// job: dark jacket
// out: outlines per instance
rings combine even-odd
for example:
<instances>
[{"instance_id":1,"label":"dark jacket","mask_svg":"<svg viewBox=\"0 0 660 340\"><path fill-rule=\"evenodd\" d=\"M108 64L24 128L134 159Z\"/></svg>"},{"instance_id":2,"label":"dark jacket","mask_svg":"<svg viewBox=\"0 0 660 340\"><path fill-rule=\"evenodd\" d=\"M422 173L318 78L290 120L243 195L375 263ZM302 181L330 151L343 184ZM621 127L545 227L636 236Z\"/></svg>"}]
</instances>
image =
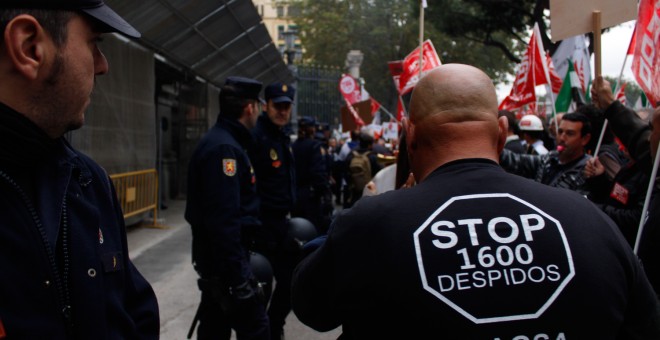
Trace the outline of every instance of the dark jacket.
<instances>
[{"instance_id":1,"label":"dark jacket","mask_svg":"<svg viewBox=\"0 0 660 340\"><path fill-rule=\"evenodd\" d=\"M590 192L588 198L593 202L611 218L616 223L631 247L634 247L636 238L649 180L648 174L640 170L637 162L631 161L619 171L612 182L608 181L605 174L587 180L587 186Z\"/></svg>"},{"instance_id":2,"label":"dark jacket","mask_svg":"<svg viewBox=\"0 0 660 340\"><path fill-rule=\"evenodd\" d=\"M254 141L249 131L236 120L227 119L220 116L217 122L199 143L190 162L188 177L188 192L185 217L192 227L193 237L193 260L200 275L206 278L219 277L225 286L234 286L243 283L251 278L247 246L250 242L250 233L260 225L258 218L259 201L256 190L256 179L251 163L245 150L254 147Z\"/></svg>"},{"instance_id":3,"label":"dark jacket","mask_svg":"<svg viewBox=\"0 0 660 340\"><path fill-rule=\"evenodd\" d=\"M587 200L573 192L551 188L505 172L493 161L476 159L468 159L444 164L415 187L363 198L351 209L345 210L334 220L324 244L301 262L294 273L292 288L293 309L299 320L318 331L327 331L342 325L343 339L435 339L444 337L466 339L512 339L523 335L531 339L544 332L548 338L585 339L659 339L660 333L656 324L658 312L653 292L638 261L612 221Z\"/></svg>"},{"instance_id":4,"label":"dark jacket","mask_svg":"<svg viewBox=\"0 0 660 340\"><path fill-rule=\"evenodd\" d=\"M650 177L653 164L650 153L649 137L651 133L651 125L643 121L631 110L627 108L618 101L614 101L605 111L605 116L608 120L613 132L622 142L628 150L633 159L638 163L640 168ZM644 225L644 229L641 238L638 254L643 264L646 273L657 294L660 295L660 241L660 198L658 194L660 192L659 183L656 178L653 190L653 194L649 209L648 218ZM646 183L644 190L649 187Z\"/></svg>"},{"instance_id":5,"label":"dark jacket","mask_svg":"<svg viewBox=\"0 0 660 340\"><path fill-rule=\"evenodd\" d=\"M292 148L295 161L296 184L298 192L313 192L312 196L317 196L322 193L326 193L329 189L329 179L328 170L326 167L325 152L320 142L311 138L299 138L293 143Z\"/></svg>"},{"instance_id":6,"label":"dark jacket","mask_svg":"<svg viewBox=\"0 0 660 340\"><path fill-rule=\"evenodd\" d=\"M500 165L508 172L532 179L543 184L555 187L568 189L586 195L587 191L584 185L585 181L582 172L586 163L590 156L585 154L582 157L567 164L560 164L557 151L554 150L542 156L535 155L519 154L514 153L504 148L500 157Z\"/></svg>"},{"instance_id":7,"label":"dark jacket","mask_svg":"<svg viewBox=\"0 0 660 340\"><path fill-rule=\"evenodd\" d=\"M257 188L262 211L272 211L279 212L285 215L291 211L295 198L295 171L289 136L277 126L263 113L259 118L256 127L252 130L256 143L254 148L250 153L250 158L253 164L258 182Z\"/></svg>"},{"instance_id":8,"label":"dark jacket","mask_svg":"<svg viewBox=\"0 0 660 340\"><path fill-rule=\"evenodd\" d=\"M0 320L9 339L157 339L159 335L159 310L154 292L129 259L124 219L112 183L104 170L89 158L72 148L63 138L52 140L22 115L0 104L0 217L0 269L2 276L0 283Z\"/></svg>"}]
</instances>

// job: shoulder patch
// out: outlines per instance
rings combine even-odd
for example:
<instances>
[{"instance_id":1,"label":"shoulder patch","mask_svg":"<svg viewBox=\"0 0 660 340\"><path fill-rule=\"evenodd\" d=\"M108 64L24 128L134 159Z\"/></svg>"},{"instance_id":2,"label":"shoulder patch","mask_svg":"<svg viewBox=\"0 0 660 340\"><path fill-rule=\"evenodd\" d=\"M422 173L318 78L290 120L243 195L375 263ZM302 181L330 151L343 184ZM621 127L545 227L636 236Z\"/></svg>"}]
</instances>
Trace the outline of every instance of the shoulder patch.
<instances>
[{"instance_id":1,"label":"shoulder patch","mask_svg":"<svg viewBox=\"0 0 660 340\"><path fill-rule=\"evenodd\" d=\"M276 161L278 159L278 155L275 149L273 148L271 148L270 151L270 158L274 161Z\"/></svg>"},{"instance_id":2,"label":"shoulder patch","mask_svg":"<svg viewBox=\"0 0 660 340\"><path fill-rule=\"evenodd\" d=\"M236 173L236 160L234 159L223 159L223 170L224 174L231 177L235 175Z\"/></svg>"}]
</instances>

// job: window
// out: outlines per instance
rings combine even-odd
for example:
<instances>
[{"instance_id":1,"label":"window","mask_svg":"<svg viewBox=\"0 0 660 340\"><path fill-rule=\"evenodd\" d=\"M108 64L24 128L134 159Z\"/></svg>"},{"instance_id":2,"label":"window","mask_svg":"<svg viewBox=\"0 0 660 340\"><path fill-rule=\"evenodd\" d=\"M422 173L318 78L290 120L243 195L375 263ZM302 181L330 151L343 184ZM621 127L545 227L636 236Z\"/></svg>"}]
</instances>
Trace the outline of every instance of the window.
<instances>
[{"instance_id":1,"label":"window","mask_svg":"<svg viewBox=\"0 0 660 340\"><path fill-rule=\"evenodd\" d=\"M285 26L281 25L278 25L277 28L277 39L280 40L284 40L284 35L283 35Z\"/></svg>"},{"instance_id":2,"label":"window","mask_svg":"<svg viewBox=\"0 0 660 340\"><path fill-rule=\"evenodd\" d=\"M280 18L284 17L285 15L285 7L283 6L277 6L277 17Z\"/></svg>"}]
</instances>

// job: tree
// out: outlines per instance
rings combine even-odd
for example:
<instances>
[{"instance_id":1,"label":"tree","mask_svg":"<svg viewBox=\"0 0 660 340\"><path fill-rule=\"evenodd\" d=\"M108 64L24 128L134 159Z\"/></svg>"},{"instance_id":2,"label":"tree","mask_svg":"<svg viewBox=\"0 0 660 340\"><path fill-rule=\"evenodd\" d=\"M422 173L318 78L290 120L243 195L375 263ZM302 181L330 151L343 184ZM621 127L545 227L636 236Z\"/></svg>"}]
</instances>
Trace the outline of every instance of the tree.
<instances>
[{"instance_id":1,"label":"tree","mask_svg":"<svg viewBox=\"0 0 660 340\"><path fill-rule=\"evenodd\" d=\"M419 1L400 0L299 0L300 14L296 21L299 28L304 49L303 59L309 62L331 65L343 65L348 51L359 48L364 54L364 59L361 69L361 75L366 81L366 87L372 95L391 111L396 107L397 93L387 66L388 61L400 60L413 50L419 43ZM443 63L457 62L473 65L482 69L497 83L504 81L507 75L513 73L515 65L501 48L500 43L514 56L526 48L525 44L510 38L503 31L494 31L490 33L491 44L485 44L477 39L463 36L455 36L445 31L450 26L436 25L432 15L425 24L425 38L432 40ZM439 7L434 0L432 7Z\"/></svg>"}]
</instances>

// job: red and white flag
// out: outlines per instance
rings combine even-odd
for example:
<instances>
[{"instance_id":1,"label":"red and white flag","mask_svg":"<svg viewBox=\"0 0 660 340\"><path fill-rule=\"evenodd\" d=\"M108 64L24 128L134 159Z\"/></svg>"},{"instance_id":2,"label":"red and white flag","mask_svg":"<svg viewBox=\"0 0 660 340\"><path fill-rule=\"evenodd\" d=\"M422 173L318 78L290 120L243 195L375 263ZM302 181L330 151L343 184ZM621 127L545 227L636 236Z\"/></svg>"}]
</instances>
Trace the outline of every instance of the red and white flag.
<instances>
[{"instance_id":1,"label":"red and white flag","mask_svg":"<svg viewBox=\"0 0 660 340\"><path fill-rule=\"evenodd\" d=\"M552 59L549 55L546 55L546 60L548 71L550 76L550 80L552 91L555 95L559 93L560 90L563 83L563 82L562 78L558 75L554 67L554 65Z\"/></svg>"},{"instance_id":2,"label":"red and white flag","mask_svg":"<svg viewBox=\"0 0 660 340\"><path fill-rule=\"evenodd\" d=\"M381 105L381 104L372 97L370 98L371 102L371 113L372 117L374 116L376 112L380 109Z\"/></svg>"},{"instance_id":3,"label":"red and white flag","mask_svg":"<svg viewBox=\"0 0 660 340\"><path fill-rule=\"evenodd\" d=\"M635 50L636 42L636 33L637 31L636 26L633 31L630 43L626 55L633 55Z\"/></svg>"},{"instance_id":4,"label":"red and white flag","mask_svg":"<svg viewBox=\"0 0 660 340\"><path fill-rule=\"evenodd\" d=\"M413 89L420 78L420 67L419 63L420 55L419 47L418 47L405 57L403 61L403 68L399 80L399 93L402 95ZM426 40L423 44L422 64L421 66L422 76L431 70L441 65L441 62L433 45L430 40Z\"/></svg>"},{"instance_id":5,"label":"red and white flag","mask_svg":"<svg viewBox=\"0 0 660 340\"><path fill-rule=\"evenodd\" d=\"M551 83L548 69L547 68L545 54L539 32L538 24L535 24L533 32L526 53L518 67L514 83L510 93L500 104L499 109L512 111L526 104L536 102L535 86Z\"/></svg>"},{"instance_id":6,"label":"red and white flag","mask_svg":"<svg viewBox=\"0 0 660 340\"><path fill-rule=\"evenodd\" d=\"M660 3L656 0L641 0L639 6L637 23L635 29L636 35L633 61L632 68L635 78L653 106L655 108L660 100L660 58L658 48L660 37Z\"/></svg>"},{"instance_id":7,"label":"red and white flag","mask_svg":"<svg viewBox=\"0 0 660 340\"><path fill-rule=\"evenodd\" d=\"M615 95L615 99L619 101L620 103L624 105L626 104L626 100L625 91L626 84L624 81Z\"/></svg>"},{"instance_id":8,"label":"red and white flag","mask_svg":"<svg viewBox=\"0 0 660 340\"><path fill-rule=\"evenodd\" d=\"M339 89L342 95L347 102L351 105L360 101L362 96L360 87L356 79L355 79L350 75L346 74L342 74L339 85Z\"/></svg>"},{"instance_id":9,"label":"red and white flag","mask_svg":"<svg viewBox=\"0 0 660 340\"><path fill-rule=\"evenodd\" d=\"M400 76L403 72L403 61L399 60L397 61L392 61L388 62L388 66L394 82L395 87L399 92ZM401 96L399 94L397 104L397 118L396 116L397 121L401 121L405 115L405 113Z\"/></svg>"},{"instance_id":10,"label":"red and white flag","mask_svg":"<svg viewBox=\"0 0 660 340\"><path fill-rule=\"evenodd\" d=\"M584 94L584 89L587 89L591 80L591 72L590 59L591 57L587 43L588 41L584 35L578 35L562 40L552 56L553 65L558 75L561 79L565 79L568 73L569 63L571 63L580 81L582 91Z\"/></svg>"}]
</instances>

